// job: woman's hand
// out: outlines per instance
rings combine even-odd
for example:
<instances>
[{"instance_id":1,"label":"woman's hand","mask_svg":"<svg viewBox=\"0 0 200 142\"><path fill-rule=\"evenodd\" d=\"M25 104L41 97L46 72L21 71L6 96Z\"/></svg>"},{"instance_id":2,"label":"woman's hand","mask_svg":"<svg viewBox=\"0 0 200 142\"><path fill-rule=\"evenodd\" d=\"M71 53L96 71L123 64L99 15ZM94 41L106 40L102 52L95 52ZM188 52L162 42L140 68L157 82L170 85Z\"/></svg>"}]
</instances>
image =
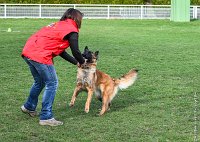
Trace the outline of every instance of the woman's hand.
<instances>
[{"instance_id":1,"label":"woman's hand","mask_svg":"<svg viewBox=\"0 0 200 142\"><path fill-rule=\"evenodd\" d=\"M77 66L79 69L81 66L81 65L78 61Z\"/></svg>"},{"instance_id":2,"label":"woman's hand","mask_svg":"<svg viewBox=\"0 0 200 142\"><path fill-rule=\"evenodd\" d=\"M86 61L82 64L81 65L78 61L77 66L79 68L83 67L81 68L85 68L87 64L87 59L84 60Z\"/></svg>"}]
</instances>

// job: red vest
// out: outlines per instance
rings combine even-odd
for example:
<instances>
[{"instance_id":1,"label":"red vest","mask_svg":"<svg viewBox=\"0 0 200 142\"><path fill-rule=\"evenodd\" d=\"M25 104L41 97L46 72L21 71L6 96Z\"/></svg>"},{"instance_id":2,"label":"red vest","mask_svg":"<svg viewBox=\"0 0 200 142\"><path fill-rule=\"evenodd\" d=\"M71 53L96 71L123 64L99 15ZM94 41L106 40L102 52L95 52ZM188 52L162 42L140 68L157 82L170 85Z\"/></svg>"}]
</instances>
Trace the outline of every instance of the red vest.
<instances>
[{"instance_id":1,"label":"red vest","mask_svg":"<svg viewBox=\"0 0 200 142\"><path fill-rule=\"evenodd\" d=\"M23 48L22 55L34 61L44 64L49 64L49 65L53 64L52 58L56 56L63 52L65 49L69 47L69 43L67 40L63 40L64 36L72 32L76 32L78 33L79 31L75 22L76 21L70 20L72 19L67 19L67 20L54 23L45 27L44 27L30 37Z\"/></svg>"}]
</instances>

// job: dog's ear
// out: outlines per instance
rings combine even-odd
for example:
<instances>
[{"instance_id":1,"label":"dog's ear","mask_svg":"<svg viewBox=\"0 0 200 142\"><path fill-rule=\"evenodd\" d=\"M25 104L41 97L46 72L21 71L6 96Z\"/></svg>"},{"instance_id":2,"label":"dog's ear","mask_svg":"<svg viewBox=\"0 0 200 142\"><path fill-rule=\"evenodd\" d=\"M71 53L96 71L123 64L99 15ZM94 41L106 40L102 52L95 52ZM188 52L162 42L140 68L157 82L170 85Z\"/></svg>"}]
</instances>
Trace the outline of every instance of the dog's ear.
<instances>
[{"instance_id":1,"label":"dog's ear","mask_svg":"<svg viewBox=\"0 0 200 142\"><path fill-rule=\"evenodd\" d=\"M85 45L85 47L84 51L88 51L89 50L87 45L86 47Z\"/></svg>"},{"instance_id":2,"label":"dog's ear","mask_svg":"<svg viewBox=\"0 0 200 142\"><path fill-rule=\"evenodd\" d=\"M96 51L95 54L96 59L98 59L99 51Z\"/></svg>"},{"instance_id":3,"label":"dog's ear","mask_svg":"<svg viewBox=\"0 0 200 142\"><path fill-rule=\"evenodd\" d=\"M82 54L83 57L87 56L87 55L89 51L88 46L85 46L85 48Z\"/></svg>"},{"instance_id":4,"label":"dog's ear","mask_svg":"<svg viewBox=\"0 0 200 142\"><path fill-rule=\"evenodd\" d=\"M99 53L99 51L96 51L95 54L97 57Z\"/></svg>"}]
</instances>

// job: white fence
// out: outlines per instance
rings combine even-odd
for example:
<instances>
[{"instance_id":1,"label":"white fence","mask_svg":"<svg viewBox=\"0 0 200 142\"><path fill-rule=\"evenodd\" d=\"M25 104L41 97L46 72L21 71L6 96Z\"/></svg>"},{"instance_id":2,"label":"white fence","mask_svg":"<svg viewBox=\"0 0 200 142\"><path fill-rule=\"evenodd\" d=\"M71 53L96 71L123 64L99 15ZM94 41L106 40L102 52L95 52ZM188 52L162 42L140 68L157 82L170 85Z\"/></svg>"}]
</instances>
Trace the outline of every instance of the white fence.
<instances>
[{"instance_id":1,"label":"white fence","mask_svg":"<svg viewBox=\"0 0 200 142\"><path fill-rule=\"evenodd\" d=\"M169 5L98 5L73 4L0 4L0 18L60 18L65 11L69 8L75 8L79 10L84 13L84 18L97 19L168 19L170 18L170 14L171 6ZM190 11L191 19L196 19L200 18L200 6L191 6Z\"/></svg>"}]
</instances>

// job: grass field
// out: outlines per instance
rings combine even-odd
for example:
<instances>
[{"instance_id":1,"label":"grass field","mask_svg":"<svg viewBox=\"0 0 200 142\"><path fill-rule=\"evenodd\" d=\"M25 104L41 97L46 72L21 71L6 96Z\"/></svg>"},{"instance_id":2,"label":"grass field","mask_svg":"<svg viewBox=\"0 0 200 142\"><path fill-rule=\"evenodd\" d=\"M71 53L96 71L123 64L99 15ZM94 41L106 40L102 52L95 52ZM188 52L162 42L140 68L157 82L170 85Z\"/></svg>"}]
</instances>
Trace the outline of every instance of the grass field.
<instances>
[{"instance_id":1,"label":"grass field","mask_svg":"<svg viewBox=\"0 0 200 142\"><path fill-rule=\"evenodd\" d=\"M76 76L76 66L70 64L59 57L55 57L55 65L59 80L59 86L53 108L56 119L64 121L64 125L59 127L50 127L38 126L39 118L31 118L20 111L20 107L26 100L33 80L27 65L20 56L23 47L28 37L43 26L55 21L55 19L0 19L0 77L1 90L0 93L0 110L1 114L0 119L0 141L9 142L38 142L42 141L49 142L141 142L190 142L197 141L200 132L199 128L200 116L200 47L200 21L193 21L189 23L176 23L165 20L84 20L82 26L80 33L80 49L83 50L86 45L93 50L99 50L100 54L98 65L98 69L107 73L113 77L119 77L133 67L139 69L139 77L135 84L126 90L120 91L112 103L111 110L102 117L97 116L101 103L93 98L89 114L84 114L84 106L86 99L86 93L80 94L73 109L68 107L75 86ZM37 112L41 109L41 94ZM9 27L12 28L13 32L5 32Z\"/></svg>"}]
</instances>

